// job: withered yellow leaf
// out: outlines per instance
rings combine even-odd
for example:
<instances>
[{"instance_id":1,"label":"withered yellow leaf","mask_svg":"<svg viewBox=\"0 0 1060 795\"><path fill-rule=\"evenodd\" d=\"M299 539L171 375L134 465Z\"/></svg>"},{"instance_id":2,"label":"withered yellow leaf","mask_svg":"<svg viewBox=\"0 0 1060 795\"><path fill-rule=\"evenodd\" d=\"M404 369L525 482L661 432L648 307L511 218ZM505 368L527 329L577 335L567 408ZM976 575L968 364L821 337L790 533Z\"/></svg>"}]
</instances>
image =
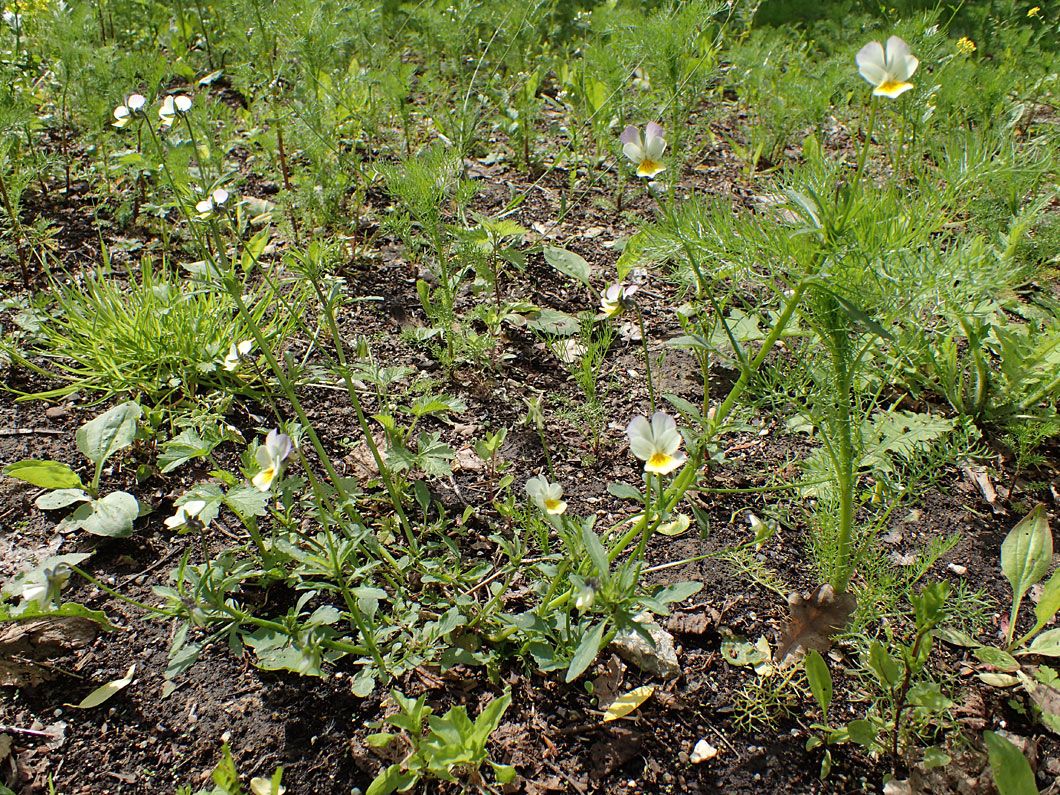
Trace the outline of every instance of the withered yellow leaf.
<instances>
[{"instance_id":1,"label":"withered yellow leaf","mask_svg":"<svg viewBox=\"0 0 1060 795\"><path fill-rule=\"evenodd\" d=\"M604 722L615 720L623 717L634 711L648 698L654 693L654 686L641 686L619 697L608 706L603 717Z\"/></svg>"}]
</instances>

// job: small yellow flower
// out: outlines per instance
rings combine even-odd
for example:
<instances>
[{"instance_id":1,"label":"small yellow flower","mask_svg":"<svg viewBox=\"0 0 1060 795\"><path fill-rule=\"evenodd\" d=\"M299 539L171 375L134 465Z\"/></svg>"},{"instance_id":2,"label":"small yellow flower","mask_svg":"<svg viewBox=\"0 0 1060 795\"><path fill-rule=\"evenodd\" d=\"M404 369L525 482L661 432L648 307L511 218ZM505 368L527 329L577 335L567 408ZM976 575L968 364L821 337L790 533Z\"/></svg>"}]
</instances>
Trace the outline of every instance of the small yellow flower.
<instances>
[{"instance_id":1,"label":"small yellow flower","mask_svg":"<svg viewBox=\"0 0 1060 795\"><path fill-rule=\"evenodd\" d=\"M1041 9L1039 6L1035 6L1028 10L1027 15L1028 18L1033 18L1040 17L1040 13Z\"/></svg>"},{"instance_id":2,"label":"small yellow flower","mask_svg":"<svg viewBox=\"0 0 1060 795\"><path fill-rule=\"evenodd\" d=\"M975 52L977 48L974 42L966 36L962 36L957 42L956 45L957 49L963 54L970 55Z\"/></svg>"}]
</instances>

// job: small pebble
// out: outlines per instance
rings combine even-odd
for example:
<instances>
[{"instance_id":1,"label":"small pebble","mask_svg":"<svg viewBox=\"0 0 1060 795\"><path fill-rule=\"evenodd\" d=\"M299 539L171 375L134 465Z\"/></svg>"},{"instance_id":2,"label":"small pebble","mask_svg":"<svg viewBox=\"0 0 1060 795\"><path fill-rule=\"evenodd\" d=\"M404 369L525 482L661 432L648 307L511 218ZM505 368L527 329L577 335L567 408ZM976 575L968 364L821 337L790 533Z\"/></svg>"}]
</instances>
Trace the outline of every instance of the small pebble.
<instances>
[{"instance_id":1,"label":"small pebble","mask_svg":"<svg viewBox=\"0 0 1060 795\"><path fill-rule=\"evenodd\" d=\"M718 749L710 744L704 739L700 739L696 744L689 758L690 763L697 764L711 759L718 755Z\"/></svg>"}]
</instances>

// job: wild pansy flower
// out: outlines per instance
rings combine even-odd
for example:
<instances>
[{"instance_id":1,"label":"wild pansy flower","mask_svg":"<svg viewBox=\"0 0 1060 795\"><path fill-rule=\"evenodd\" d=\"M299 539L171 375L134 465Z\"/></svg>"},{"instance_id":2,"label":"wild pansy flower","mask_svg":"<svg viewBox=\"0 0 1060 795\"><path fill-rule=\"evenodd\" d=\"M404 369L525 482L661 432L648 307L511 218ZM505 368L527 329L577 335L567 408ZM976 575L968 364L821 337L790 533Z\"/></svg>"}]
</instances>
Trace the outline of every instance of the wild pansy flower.
<instances>
[{"instance_id":1,"label":"wild pansy flower","mask_svg":"<svg viewBox=\"0 0 1060 795\"><path fill-rule=\"evenodd\" d=\"M1028 18L1034 18L1040 16L1041 7L1035 6L1028 10L1027 15Z\"/></svg>"},{"instance_id":2,"label":"wild pansy flower","mask_svg":"<svg viewBox=\"0 0 1060 795\"><path fill-rule=\"evenodd\" d=\"M290 437L274 429L267 435L265 444L259 447L255 454L255 459L262 470L252 478L252 484L261 491L268 491L277 477L281 474L284 462L291 452L293 447Z\"/></svg>"},{"instance_id":3,"label":"wild pansy flower","mask_svg":"<svg viewBox=\"0 0 1060 795\"><path fill-rule=\"evenodd\" d=\"M223 206L228 200L230 196L229 192L223 188L217 188L206 198L200 201L196 204L195 208L198 213L200 218L206 218L213 214L215 209Z\"/></svg>"},{"instance_id":4,"label":"wild pansy flower","mask_svg":"<svg viewBox=\"0 0 1060 795\"><path fill-rule=\"evenodd\" d=\"M243 358L247 356L253 348L254 344L253 340L244 340L237 344L233 343L223 363L224 370L230 372L235 371L239 366Z\"/></svg>"},{"instance_id":5,"label":"wild pansy flower","mask_svg":"<svg viewBox=\"0 0 1060 795\"><path fill-rule=\"evenodd\" d=\"M184 94L175 96L170 95L165 98L158 112L159 117L163 127L169 128L173 123L176 116L186 114L192 107L192 98Z\"/></svg>"},{"instance_id":6,"label":"wild pansy flower","mask_svg":"<svg viewBox=\"0 0 1060 795\"><path fill-rule=\"evenodd\" d=\"M115 121L111 124L118 128L122 128L128 124L134 116L142 111L146 104L146 98L139 94L132 94L123 103L114 109L113 114Z\"/></svg>"},{"instance_id":7,"label":"wild pansy flower","mask_svg":"<svg viewBox=\"0 0 1060 795\"><path fill-rule=\"evenodd\" d=\"M563 491L561 484L550 484L546 478L540 475L529 479L525 486L527 493L535 504L545 513L549 515L561 515L565 512L567 505L562 499Z\"/></svg>"},{"instance_id":8,"label":"wild pansy flower","mask_svg":"<svg viewBox=\"0 0 1060 795\"><path fill-rule=\"evenodd\" d=\"M913 87L908 81L915 72L919 62L911 53L907 44L898 36L891 36L884 45L877 41L873 41L865 45L856 55L856 60L860 73L864 79L874 86L873 94L894 99Z\"/></svg>"},{"instance_id":9,"label":"wild pansy flower","mask_svg":"<svg viewBox=\"0 0 1060 795\"><path fill-rule=\"evenodd\" d=\"M178 529L203 524L198 515L208 506L205 500L194 499L188 501L177 507L176 513L172 516L165 519L164 524L171 529Z\"/></svg>"},{"instance_id":10,"label":"wild pansy flower","mask_svg":"<svg viewBox=\"0 0 1060 795\"><path fill-rule=\"evenodd\" d=\"M628 285L621 282L608 287L602 295L600 307L602 316L609 318L617 317L630 305L632 296L640 289L635 285Z\"/></svg>"},{"instance_id":11,"label":"wild pansy flower","mask_svg":"<svg viewBox=\"0 0 1060 795\"><path fill-rule=\"evenodd\" d=\"M679 448L683 440L676 428L676 421L663 411L656 411L650 421L642 415L633 418L626 430L631 452L640 460L645 462L644 471L664 475L680 467L686 461L686 456Z\"/></svg>"},{"instance_id":12,"label":"wild pansy flower","mask_svg":"<svg viewBox=\"0 0 1060 795\"><path fill-rule=\"evenodd\" d=\"M664 132L663 128L655 122L649 122L646 126L643 139L639 130L632 125L627 127L620 136L625 156L638 166L637 173L638 177L652 178L667 168L660 161L666 147L667 143L663 136Z\"/></svg>"}]
</instances>

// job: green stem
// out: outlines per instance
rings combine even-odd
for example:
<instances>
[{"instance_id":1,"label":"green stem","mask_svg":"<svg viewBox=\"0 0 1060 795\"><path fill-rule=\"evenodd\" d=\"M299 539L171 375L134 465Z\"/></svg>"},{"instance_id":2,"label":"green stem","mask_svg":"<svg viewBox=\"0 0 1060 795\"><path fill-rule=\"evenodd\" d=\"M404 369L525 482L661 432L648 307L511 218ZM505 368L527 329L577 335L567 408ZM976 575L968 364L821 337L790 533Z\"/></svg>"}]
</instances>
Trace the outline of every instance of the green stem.
<instances>
[{"instance_id":1,"label":"green stem","mask_svg":"<svg viewBox=\"0 0 1060 795\"><path fill-rule=\"evenodd\" d=\"M654 413L656 409L655 395L654 391L648 342L643 321L642 315L639 304L634 303L641 337L642 347L644 355L650 407L651 412Z\"/></svg>"}]
</instances>

